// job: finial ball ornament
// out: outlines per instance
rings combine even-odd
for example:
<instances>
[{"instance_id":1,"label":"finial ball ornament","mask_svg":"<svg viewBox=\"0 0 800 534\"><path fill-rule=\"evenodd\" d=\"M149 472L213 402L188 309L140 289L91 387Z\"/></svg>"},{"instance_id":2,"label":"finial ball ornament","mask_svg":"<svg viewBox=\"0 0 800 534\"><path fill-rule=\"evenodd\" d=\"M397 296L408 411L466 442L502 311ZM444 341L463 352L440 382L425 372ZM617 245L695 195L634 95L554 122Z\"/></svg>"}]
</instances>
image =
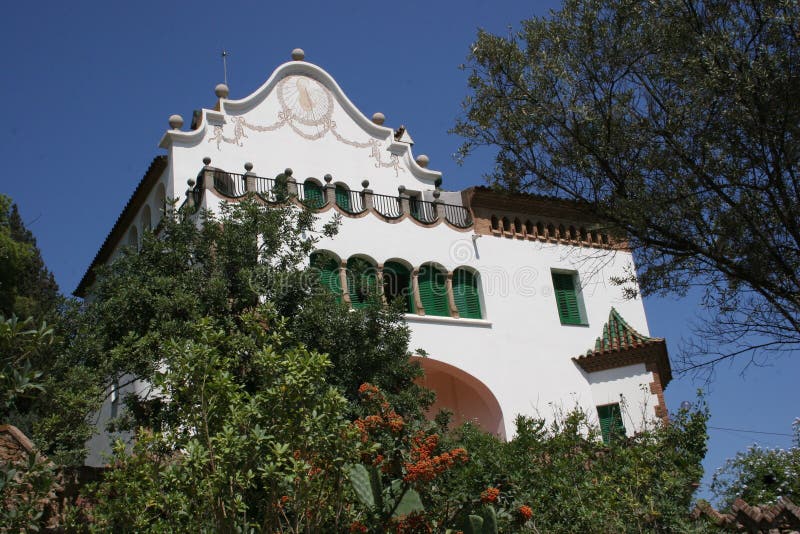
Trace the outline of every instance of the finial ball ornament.
<instances>
[{"instance_id":1,"label":"finial ball ornament","mask_svg":"<svg viewBox=\"0 0 800 534\"><path fill-rule=\"evenodd\" d=\"M417 157L415 161L419 166L426 169L430 161L428 156L424 154L422 154Z\"/></svg>"},{"instance_id":2,"label":"finial ball ornament","mask_svg":"<svg viewBox=\"0 0 800 534\"><path fill-rule=\"evenodd\" d=\"M325 182L329 184L332 180L333 178L331 174L327 174L323 176L325 177L324 178Z\"/></svg>"},{"instance_id":3,"label":"finial ball ornament","mask_svg":"<svg viewBox=\"0 0 800 534\"><path fill-rule=\"evenodd\" d=\"M300 61L304 59L305 55L304 50L300 48L296 48L292 50L291 54L291 58L296 61Z\"/></svg>"},{"instance_id":4,"label":"finial ball ornament","mask_svg":"<svg viewBox=\"0 0 800 534\"><path fill-rule=\"evenodd\" d=\"M170 116L168 121L171 128L177 130L181 128L184 124L184 120L180 114L174 114Z\"/></svg>"},{"instance_id":5,"label":"finial ball ornament","mask_svg":"<svg viewBox=\"0 0 800 534\"><path fill-rule=\"evenodd\" d=\"M365 189L369 187L369 180L366 179L361 182L362 187Z\"/></svg>"},{"instance_id":6,"label":"finial ball ornament","mask_svg":"<svg viewBox=\"0 0 800 534\"><path fill-rule=\"evenodd\" d=\"M433 196L435 199L439 199L440 198L441 192L439 189L435 189L433 192Z\"/></svg>"},{"instance_id":7,"label":"finial ball ornament","mask_svg":"<svg viewBox=\"0 0 800 534\"><path fill-rule=\"evenodd\" d=\"M294 171L290 168L286 168L284 172L284 174L288 177L292 176L293 172Z\"/></svg>"},{"instance_id":8,"label":"finial ball ornament","mask_svg":"<svg viewBox=\"0 0 800 534\"><path fill-rule=\"evenodd\" d=\"M377 112L372 115L372 122L378 125L383 125L385 121L385 117L383 113Z\"/></svg>"},{"instance_id":9,"label":"finial ball ornament","mask_svg":"<svg viewBox=\"0 0 800 534\"><path fill-rule=\"evenodd\" d=\"M403 193L406 191L406 187L404 185L400 185L399 187L398 185L398 192L402 194Z\"/></svg>"},{"instance_id":10,"label":"finial ball ornament","mask_svg":"<svg viewBox=\"0 0 800 534\"><path fill-rule=\"evenodd\" d=\"M246 162L244 165L245 170L248 172L252 171L253 167L254 167L253 163L249 162Z\"/></svg>"},{"instance_id":11,"label":"finial ball ornament","mask_svg":"<svg viewBox=\"0 0 800 534\"><path fill-rule=\"evenodd\" d=\"M207 156L205 157L204 157L202 161L203 161L204 165L210 165L211 161L211 158Z\"/></svg>"},{"instance_id":12,"label":"finial ball ornament","mask_svg":"<svg viewBox=\"0 0 800 534\"><path fill-rule=\"evenodd\" d=\"M187 180L187 185L191 188L193 188L196 182L195 181L195 180L190 178L190 179Z\"/></svg>"},{"instance_id":13,"label":"finial ball ornament","mask_svg":"<svg viewBox=\"0 0 800 534\"><path fill-rule=\"evenodd\" d=\"M219 98L228 98L229 93L229 89L227 85L223 83L219 83L215 88L215 95Z\"/></svg>"}]
</instances>

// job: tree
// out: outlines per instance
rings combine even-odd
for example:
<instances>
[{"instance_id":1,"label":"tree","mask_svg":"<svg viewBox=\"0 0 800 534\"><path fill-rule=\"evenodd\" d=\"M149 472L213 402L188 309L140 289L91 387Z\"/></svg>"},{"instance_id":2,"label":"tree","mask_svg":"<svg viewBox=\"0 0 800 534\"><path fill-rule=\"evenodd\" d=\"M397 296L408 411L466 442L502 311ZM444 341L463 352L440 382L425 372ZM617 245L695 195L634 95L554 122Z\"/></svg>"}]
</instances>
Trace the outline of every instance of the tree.
<instances>
[{"instance_id":1,"label":"tree","mask_svg":"<svg viewBox=\"0 0 800 534\"><path fill-rule=\"evenodd\" d=\"M800 4L791 0L671 0L660 2L641 0L567 0L557 13L524 21L520 31L505 38L480 31L467 63L470 92L454 131L464 137L462 158L483 145L497 148L496 168L488 177L499 189L553 195L570 200L626 236L639 266L639 286L642 294L686 293L693 285L705 288L704 304L709 313L683 366L684 370L713 367L714 362L742 355L757 357L797 349L800 343L800 182L798 164L800 156Z\"/></svg>"},{"instance_id":2,"label":"tree","mask_svg":"<svg viewBox=\"0 0 800 534\"><path fill-rule=\"evenodd\" d=\"M235 203L224 204L219 217L203 212L199 220L169 215L162 221L158 235L145 233L140 249L126 249L115 261L99 269L94 286L75 320L74 331L63 362L96 370L89 382L106 397L112 390L136 383L153 384L168 362L164 358L164 344L179 340L198 342L198 321L206 320L219 330L233 336L240 328L243 314L262 305L269 305L274 314L262 326L270 330L273 321L281 321L286 338L281 350L301 349L328 354L332 365L325 370L327 381L350 399L355 410L358 385L369 380L384 388L391 400L397 400L403 413L420 413L431 395L413 381L422 372L418 365L409 362L408 344L409 332L398 311L382 306L374 297L367 307L352 312L318 284L318 274L307 261L321 235L335 235L336 223L318 229L314 213L288 205L267 207L250 198ZM134 430L142 425L155 431L175 427L175 417L162 395L144 392L127 398L128 415L117 422L116 428ZM246 388L250 388L246 359L236 373ZM226 350L237 352L240 347L230 346Z\"/></svg>"},{"instance_id":3,"label":"tree","mask_svg":"<svg viewBox=\"0 0 800 534\"><path fill-rule=\"evenodd\" d=\"M0 314L9 317L14 314L22 318L33 316L40 319L53 310L58 302L58 287L52 274L46 268L32 233L25 227L16 205L6 196L0 194Z\"/></svg>"},{"instance_id":4,"label":"tree","mask_svg":"<svg viewBox=\"0 0 800 534\"><path fill-rule=\"evenodd\" d=\"M779 497L784 496L795 502L800 498L800 419L796 419L793 425L794 434L793 446L787 449L768 449L755 445L742 452L737 453L735 457L726 461L725 465L714 474L710 490L718 500L721 507L729 508L738 497L753 505L758 506L774 502Z\"/></svg>"}]
</instances>

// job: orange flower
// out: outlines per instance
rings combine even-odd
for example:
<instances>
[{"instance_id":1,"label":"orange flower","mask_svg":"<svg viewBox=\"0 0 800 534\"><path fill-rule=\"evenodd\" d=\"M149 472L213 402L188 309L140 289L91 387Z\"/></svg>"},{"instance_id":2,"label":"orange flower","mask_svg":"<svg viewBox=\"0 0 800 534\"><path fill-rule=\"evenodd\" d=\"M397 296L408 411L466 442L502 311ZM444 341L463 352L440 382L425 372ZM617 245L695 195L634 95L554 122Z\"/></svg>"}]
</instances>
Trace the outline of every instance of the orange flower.
<instances>
[{"instance_id":1,"label":"orange flower","mask_svg":"<svg viewBox=\"0 0 800 534\"><path fill-rule=\"evenodd\" d=\"M352 522L349 529L351 533L365 533L368 531L367 527L358 521L357 520Z\"/></svg>"},{"instance_id":2,"label":"orange flower","mask_svg":"<svg viewBox=\"0 0 800 534\"><path fill-rule=\"evenodd\" d=\"M498 497L500 493L500 489L493 487L489 487L481 493L481 501L485 503L491 503L496 502Z\"/></svg>"},{"instance_id":3,"label":"orange flower","mask_svg":"<svg viewBox=\"0 0 800 534\"><path fill-rule=\"evenodd\" d=\"M523 521L528 521L526 520L532 519L531 518L533 514L532 510L529 506L525 505L523 505L518 508L518 512L519 514L523 519Z\"/></svg>"}]
</instances>

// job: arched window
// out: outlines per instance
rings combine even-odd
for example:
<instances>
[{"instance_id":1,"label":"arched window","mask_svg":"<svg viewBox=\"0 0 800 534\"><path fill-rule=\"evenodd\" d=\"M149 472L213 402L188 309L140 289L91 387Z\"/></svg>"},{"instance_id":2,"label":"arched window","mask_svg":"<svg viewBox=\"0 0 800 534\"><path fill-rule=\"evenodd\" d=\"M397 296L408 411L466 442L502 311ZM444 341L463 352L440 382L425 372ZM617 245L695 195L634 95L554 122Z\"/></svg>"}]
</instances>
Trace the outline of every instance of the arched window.
<instances>
[{"instance_id":1,"label":"arched window","mask_svg":"<svg viewBox=\"0 0 800 534\"><path fill-rule=\"evenodd\" d=\"M580 227L579 231L580 239L583 243L588 241L588 234L586 228L582 227Z\"/></svg>"},{"instance_id":2,"label":"arched window","mask_svg":"<svg viewBox=\"0 0 800 534\"><path fill-rule=\"evenodd\" d=\"M143 232L151 230L152 226L151 211L149 206L145 205L142 212L140 222Z\"/></svg>"},{"instance_id":3,"label":"arched window","mask_svg":"<svg viewBox=\"0 0 800 534\"><path fill-rule=\"evenodd\" d=\"M556 237L556 232L555 227L552 223L547 225L547 235L546 237L550 239L555 239Z\"/></svg>"},{"instance_id":4,"label":"arched window","mask_svg":"<svg viewBox=\"0 0 800 534\"><path fill-rule=\"evenodd\" d=\"M138 250L139 239L138 236L138 230L135 225L130 228L128 235L128 246L132 247Z\"/></svg>"},{"instance_id":5,"label":"arched window","mask_svg":"<svg viewBox=\"0 0 800 534\"><path fill-rule=\"evenodd\" d=\"M166 198L165 187L163 183L159 183L156 189L155 198L155 206L158 211L157 215L158 221L165 215L167 207L166 202Z\"/></svg>"},{"instance_id":6,"label":"arched window","mask_svg":"<svg viewBox=\"0 0 800 534\"><path fill-rule=\"evenodd\" d=\"M536 223L537 237L545 237L545 228L543 223L539 221L539 222Z\"/></svg>"},{"instance_id":7,"label":"arched window","mask_svg":"<svg viewBox=\"0 0 800 534\"><path fill-rule=\"evenodd\" d=\"M474 273L463 268L459 268L454 271L452 283L454 301L459 312L459 317L463 318L482 319L477 277Z\"/></svg>"},{"instance_id":8,"label":"arched window","mask_svg":"<svg viewBox=\"0 0 800 534\"><path fill-rule=\"evenodd\" d=\"M303 185L303 202L308 208L313 209L320 208L325 204L322 186L314 181L306 180Z\"/></svg>"},{"instance_id":9,"label":"arched window","mask_svg":"<svg viewBox=\"0 0 800 534\"><path fill-rule=\"evenodd\" d=\"M575 227L574 226L570 226L569 229L569 239L573 241L576 240L577 236Z\"/></svg>"},{"instance_id":10,"label":"arched window","mask_svg":"<svg viewBox=\"0 0 800 534\"><path fill-rule=\"evenodd\" d=\"M311 255L311 268L318 273L318 278L320 286L336 295L337 300L341 301L342 289L339 274L339 262L332 256L323 252L316 252Z\"/></svg>"},{"instance_id":11,"label":"arched window","mask_svg":"<svg viewBox=\"0 0 800 534\"><path fill-rule=\"evenodd\" d=\"M512 230L510 221L507 217L503 217L502 220L502 225L503 225L502 229L504 233L506 232L510 233Z\"/></svg>"},{"instance_id":12,"label":"arched window","mask_svg":"<svg viewBox=\"0 0 800 534\"><path fill-rule=\"evenodd\" d=\"M342 209L347 212L351 212L351 205L349 193L348 189L341 185L336 185L335 190L335 194L336 204Z\"/></svg>"},{"instance_id":13,"label":"arched window","mask_svg":"<svg viewBox=\"0 0 800 534\"><path fill-rule=\"evenodd\" d=\"M494 215L492 215L491 220L491 229L495 231L499 231L499 223L498 218Z\"/></svg>"},{"instance_id":14,"label":"arched window","mask_svg":"<svg viewBox=\"0 0 800 534\"><path fill-rule=\"evenodd\" d=\"M418 280L419 296L426 315L437 316L450 316L449 309L446 279L446 273L432 265L426 264L421 267L418 276Z\"/></svg>"},{"instance_id":15,"label":"arched window","mask_svg":"<svg viewBox=\"0 0 800 534\"><path fill-rule=\"evenodd\" d=\"M347 265L347 278L348 292L352 307L358 309L365 307L369 299L370 295L375 293L377 289L377 279L375 266L363 258L353 257L348 260Z\"/></svg>"},{"instance_id":16,"label":"arched window","mask_svg":"<svg viewBox=\"0 0 800 534\"><path fill-rule=\"evenodd\" d=\"M385 263L383 269L383 281L384 295L389 305L400 300L403 304L403 311L407 313L414 313L415 309L411 279L411 273L409 269L399 262L390 261Z\"/></svg>"},{"instance_id":17,"label":"arched window","mask_svg":"<svg viewBox=\"0 0 800 534\"><path fill-rule=\"evenodd\" d=\"M514 221L514 232L521 235L523 232L522 228L522 224L519 218L515 218Z\"/></svg>"},{"instance_id":18,"label":"arched window","mask_svg":"<svg viewBox=\"0 0 800 534\"><path fill-rule=\"evenodd\" d=\"M534 234L534 227L533 223L529 220L526 220L525 227L525 229L527 236L533 236Z\"/></svg>"}]
</instances>

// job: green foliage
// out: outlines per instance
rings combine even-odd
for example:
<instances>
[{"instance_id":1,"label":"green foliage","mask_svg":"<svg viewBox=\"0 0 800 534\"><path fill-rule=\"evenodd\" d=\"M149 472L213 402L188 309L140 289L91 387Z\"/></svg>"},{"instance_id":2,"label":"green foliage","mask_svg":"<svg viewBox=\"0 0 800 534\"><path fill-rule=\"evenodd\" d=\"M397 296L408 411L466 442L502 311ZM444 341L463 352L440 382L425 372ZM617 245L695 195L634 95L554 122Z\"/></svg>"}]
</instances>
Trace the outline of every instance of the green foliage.
<instances>
[{"instance_id":1,"label":"green foliage","mask_svg":"<svg viewBox=\"0 0 800 534\"><path fill-rule=\"evenodd\" d=\"M0 314L0 404L0 420L6 421L13 412L18 412L26 402L43 390L42 381L42 371L34 368L32 362L40 359L52 341L53 331L44 323L38 328L34 328L32 318L20 322L15 315L7 320Z\"/></svg>"},{"instance_id":2,"label":"green foliage","mask_svg":"<svg viewBox=\"0 0 800 534\"><path fill-rule=\"evenodd\" d=\"M434 512L459 502L454 524L465 532L481 528L490 528L494 520L500 532L691 532L701 528L689 522L688 514L695 483L702 477L701 461L705 453L707 412L676 413L668 425L655 425L625 440L617 440L607 445L600 440L599 432L581 412L567 413L548 426L543 420L518 417L516 438L508 442L503 442L468 425L459 430L455 442L470 450L470 461L462 468L446 474L439 482L442 498L436 498L427 506Z\"/></svg>"},{"instance_id":3,"label":"green foliage","mask_svg":"<svg viewBox=\"0 0 800 534\"><path fill-rule=\"evenodd\" d=\"M794 435L794 445L788 449L767 449L755 445L743 452L739 452L734 458L730 459L714 475L711 486L712 492L718 500L721 507L730 508L736 498L741 498L752 505L762 505L772 503L780 496L784 496L796 503L800 497L800 418L793 423Z\"/></svg>"},{"instance_id":4,"label":"green foliage","mask_svg":"<svg viewBox=\"0 0 800 534\"><path fill-rule=\"evenodd\" d=\"M45 461L35 452L30 452L25 459L15 463L0 463L0 504L0 532L39 532L56 520L54 490L57 480L57 475L53 465Z\"/></svg>"},{"instance_id":5,"label":"green foliage","mask_svg":"<svg viewBox=\"0 0 800 534\"><path fill-rule=\"evenodd\" d=\"M699 284L707 291L703 302L709 312L685 366L711 364L723 358L760 351L788 351L800 344L800 279L798 177L800 158L800 81L798 77L800 6L796 1L697 0L565 0L561 9L547 16L523 21L519 31L501 37L480 31L467 62L469 91L454 132L464 137L462 157L483 145L496 149L496 167L488 178L499 190L540 193L574 200L601 224L623 235L636 255L641 291L646 294L682 293ZM634 274L617 282L635 281Z\"/></svg>"},{"instance_id":6,"label":"green foliage","mask_svg":"<svg viewBox=\"0 0 800 534\"><path fill-rule=\"evenodd\" d=\"M33 316L40 320L53 311L58 302L58 288L51 273L46 269L32 233L25 227L17 208L8 197L0 194L0 314L8 317L14 314L21 317Z\"/></svg>"},{"instance_id":7,"label":"green foliage","mask_svg":"<svg viewBox=\"0 0 800 534\"><path fill-rule=\"evenodd\" d=\"M344 466L357 455L357 437L345 415L346 400L323 379L329 363L325 356L297 346L284 348L285 332L282 322L266 307L241 316L241 326L231 331L220 330L211 319L203 318L195 323L196 340L167 340L163 346L163 369L153 378L158 395L170 400L163 406L171 425L156 433L140 430L132 453L120 442L115 449L111 471L94 491L93 529L126 532L229 532L254 530L273 532L339 531L344 503ZM270 320L270 331L264 331L263 320Z\"/></svg>"}]
</instances>

